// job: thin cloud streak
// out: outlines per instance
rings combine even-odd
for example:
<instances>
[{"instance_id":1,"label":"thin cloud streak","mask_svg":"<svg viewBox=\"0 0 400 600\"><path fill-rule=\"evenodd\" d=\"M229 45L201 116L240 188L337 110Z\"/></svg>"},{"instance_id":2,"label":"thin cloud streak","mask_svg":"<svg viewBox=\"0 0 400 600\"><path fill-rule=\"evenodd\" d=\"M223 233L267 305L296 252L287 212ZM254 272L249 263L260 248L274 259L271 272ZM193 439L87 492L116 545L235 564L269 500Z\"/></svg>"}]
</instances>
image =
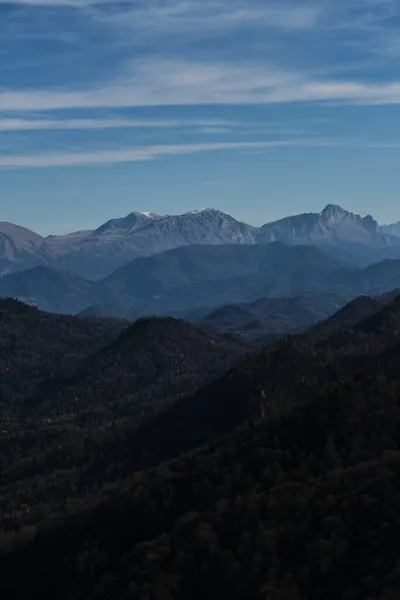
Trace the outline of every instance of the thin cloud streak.
<instances>
[{"instance_id":1,"label":"thin cloud streak","mask_svg":"<svg viewBox=\"0 0 400 600\"><path fill-rule=\"evenodd\" d=\"M124 128L182 128L201 127L204 133L208 129L214 133L217 132L221 133L223 128L228 127L233 127L239 123L233 121L192 119L194 120L141 120L119 119L69 119L61 120L39 119L0 119L0 132L27 131L68 130L82 130Z\"/></svg>"},{"instance_id":2,"label":"thin cloud streak","mask_svg":"<svg viewBox=\"0 0 400 600\"><path fill-rule=\"evenodd\" d=\"M78 8L82 6L94 4L113 4L112 0L0 0L0 4L16 5L39 6L50 6L54 7L61 6L69 6Z\"/></svg>"},{"instance_id":3,"label":"thin cloud streak","mask_svg":"<svg viewBox=\"0 0 400 600\"><path fill-rule=\"evenodd\" d=\"M160 145L136 147L119 150L112 150L90 153L41 154L29 155L0 155L0 169L27 168L79 167L92 165L130 163L148 161L165 158L172 156L180 156L206 152L237 151L264 151L276 149L301 148L346 148L358 150L400 150L400 143L372 142L353 142L344 140L324 139L291 139L287 140L275 140L255 142L222 142L199 144L175 145Z\"/></svg>"},{"instance_id":4,"label":"thin cloud streak","mask_svg":"<svg viewBox=\"0 0 400 600\"><path fill-rule=\"evenodd\" d=\"M400 80L371 83L343 80L318 80L305 73L288 72L261 65L234 65L230 63L215 64L172 61L148 61L138 64L114 82L100 88L80 91L12 90L0 92L0 111L6 112L29 111L45 111L67 109L149 107L166 106L280 104L302 102L324 103L332 101L350 104L390 105L400 103Z\"/></svg>"},{"instance_id":5,"label":"thin cloud streak","mask_svg":"<svg viewBox=\"0 0 400 600\"><path fill-rule=\"evenodd\" d=\"M188 33L214 30L243 28L249 25L260 27L273 27L289 30L300 30L312 28L321 14L321 3L311 2L302 6L292 0L286 0L276 4L257 1L250 2L243 0L205 0L201 2L190 0L176 0L169 4L160 0L154 1L133 0L122 2L115 0L0 0L0 4L51 7L49 8L66 7L81 8L92 7L91 17L99 21L136 30L142 33L145 28L146 35L171 31ZM102 6L111 6L113 11L102 10Z\"/></svg>"},{"instance_id":6,"label":"thin cloud streak","mask_svg":"<svg viewBox=\"0 0 400 600\"><path fill-rule=\"evenodd\" d=\"M254 149L312 147L334 147L338 142L328 140L308 139L299 140L294 139L290 140L275 140L255 142L222 142L199 144L175 145L160 145L137 147L119 150L113 150L90 153L83 153L19 155L0 155L0 168L28 168L82 166L105 164L112 164L148 161L163 157L185 155L207 152L224 151L233 151Z\"/></svg>"},{"instance_id":7,"label":"thin cloud streak","mask_svg":"<svg viewBox=\"0 0 400 600\"><path fill-rule=\"evenodd\" d=\"M313 2L299 6L294 0L276 3L255 1L251 2L240 0L202 0L202 2L186 0L178 0L169 5L162 2L135 2L126 5L121 10L117 10L112 13L106 13L100 9L93 8L92 16L95 20L135 31L139 38L169 34L182 35L198 35L205 37L223 32L231 32L238 29L255 28L273 28L288 31L298 31L311 29L315 26L322 14L322 4Z\"/></svg>"}]
</instances>

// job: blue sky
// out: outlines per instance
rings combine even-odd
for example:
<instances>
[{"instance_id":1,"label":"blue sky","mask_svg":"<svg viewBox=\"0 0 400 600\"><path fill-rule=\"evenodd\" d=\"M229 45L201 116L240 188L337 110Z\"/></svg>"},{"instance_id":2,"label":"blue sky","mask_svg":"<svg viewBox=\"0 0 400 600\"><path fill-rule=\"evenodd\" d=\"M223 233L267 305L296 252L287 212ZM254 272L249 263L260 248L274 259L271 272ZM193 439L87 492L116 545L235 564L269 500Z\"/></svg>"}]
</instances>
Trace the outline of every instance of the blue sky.
<instances>
[{"instance_id":1,"label":"blue sky","mask_svg":"<svg viewBox=\"0 0 400 600\"><path fill-rule=\"evenodd\" d=\"M43 234L89 228L134 210L175 213L211 205L257 225L291 213L320 210L328 203L337 203L360 214L372 213L381 223L400 220L400 0L129 0L122 2L103 0L0 0L0 219L21 223Z\"/></svg>"}]
</instances>

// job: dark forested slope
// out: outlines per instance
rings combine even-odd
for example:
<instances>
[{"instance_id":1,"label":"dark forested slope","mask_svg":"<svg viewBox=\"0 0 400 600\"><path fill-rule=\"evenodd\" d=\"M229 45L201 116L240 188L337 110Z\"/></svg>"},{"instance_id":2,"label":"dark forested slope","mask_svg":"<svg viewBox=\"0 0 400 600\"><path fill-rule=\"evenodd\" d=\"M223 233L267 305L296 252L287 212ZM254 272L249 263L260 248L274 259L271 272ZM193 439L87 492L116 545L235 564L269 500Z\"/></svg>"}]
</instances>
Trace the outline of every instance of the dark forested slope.
<instances>
[{"instance_id":1,"label":"dark forested slope","mask_svg":"<svg viewBox=\"0 0 400 600\"><path fill-rule=\"evenodd\" d=\"M4 418L4 411L9 412L24 398L33 393L39 382L52 377L56 374L72 368L82 359L115 339L126 324L122 321L107 319L89 319L45 313L16 300L8 299L0 300L0 406Z\"/></svg>"},{"instance_id":2,"label":"dark forested slope","mask_svg":"<svg viewBox=\"0 0 400 600\"><path fill-rule=\"evenodd\" d=\"M262 298L250 303L221 306L200 319L199 323L211 330L240 336L244 339L262 345L277 338L294 333L325 319L337 312L349 298L330 292L311 292L293 296L274 298Z\"/></svg>"},{"instance_id":3,"label":"dark forested slope","mask_svg":"<svg viewBox=\"0 0 400 600\"><path fill-rule=\"evenodd\" d=\"M7 529L19 526L21 522L34 522L58 505L62 505L71 497L84 495L88 490L97 489L106 482L125 475L134 464L138 464L138 457L125 454L125 439L148 419L161 413L179 400L180 394L189 392L227 369L232 362L248 350L246 346L231 339L212 336L195 326L175 319L143 319L128 328L113 342L80 361L73 370L62 371L41 381L22 397L16 394L19 400L11 414L4 411L0 444L1 454L0 499L5 507L0 519L0 525ZM28 507L28 514L23 513L23 507Z\"/></svg>"},{"instance_id":4,"label":"dark forested slope","mask_svg":"<svg viewBox=\"0 0 400 600\"><path fill-rule=\"evenodd\" d=\"M400 492L399 382L382 379L361 378L334 383L327 391L256 427L244 427L220 441L146 473L138 474L108 497L82 507L50 524L25 546L19 545L1 559L3 570L0 588L5 597L29 600L33 598L83 599L192 600L231 598L249 600L264 598L306 600L366 599L392 600L399 597L400 581L398 555ZM19 576L23 564L24 578Z\"/></svg>"},{"instance_id":5,"label":"dark forested slope","mask_svg":"<svg viewBox=\"0 0 400 600\"><path fill-rule=\"evenodd\" d=\"M167 457L171 457L226 433L247 419L256 419L267 416L271 411L281 410L296 401L305 400L317 390L323 390L335 381L358 374L392 375L400 365L397 358L397 349L400 342L400 299L396 299L372 316L362 320L352 328L339 328L329 337L314 333L290 337L277 342L258 352L253 352L239 362L223 376L192 394L183 398L167 411L149 422L134 435L129 437L130 454L140 459L134 464L135 468L152 464Z\"/></svg>"},{"instance_id":6,"label":"dark forested slope","mask_svg":"<svg viewBox=\"0 0 400 600\"><path fill-rule=\"evenodd\" d=\"M351 324L349 318L330 335L314 333L288 338L242 358L224 374L192 393L182 393L136 430L123 406L121 424L112 419L104 430L96 428L95 414L83 410L73 419L61 395L88 393L101 421L103 391L132 375L132 367L123 368L131 352L137 369L145 371L132 377L145 390L158 378L158 385L172 391L163 364L176 375L197 372L198 358L186 368L176 356L177 338L188 356L198 348L205 366L232 351L232 340L205 340L206 333L175 320L143 320L124 331L117 341L85 361L73 380L59 379L59 402L45 397L41 403L27 402L24 410L34 413L65 405L70 424L50 420L49 430L42 426L30 436L41 440L44 446L2 471L2 516L4 529L40 522L50 512L52 517L36 530L23 527L19 536L4 536L2 543L0 591L5 598L81 599L194 600L209 598L321 600L397 599L400 589L398 550L400 499L400 298L378 308L361 299L361 305L368 307L359 322ZM152 469L138 473L110 489L101 486L134 468L149 465L202 443L209 444ZM110 377L110 357L128 344L130 352L122 351L114 372L122 376ZM61 446L59 440L71 440L74 434L78 444ZM207 364L209 345L218 347ZM3 466L6 449L13 441L1 447ZM149 359L152 377L145 378ZM248 421L232 434L231 429ZM82 499L72 506L73 497ZM18 575L23 564L24 578Z\"/></svg>"}]
</instances>

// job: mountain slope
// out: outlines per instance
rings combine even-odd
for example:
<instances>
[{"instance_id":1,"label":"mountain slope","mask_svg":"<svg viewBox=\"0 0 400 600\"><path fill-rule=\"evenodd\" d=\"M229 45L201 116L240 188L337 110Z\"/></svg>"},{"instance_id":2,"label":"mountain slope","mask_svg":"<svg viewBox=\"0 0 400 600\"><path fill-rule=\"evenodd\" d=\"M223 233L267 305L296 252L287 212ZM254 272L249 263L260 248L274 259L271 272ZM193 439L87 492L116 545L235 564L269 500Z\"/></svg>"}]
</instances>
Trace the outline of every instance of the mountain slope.
<instances>
[{"instance_id":1,"label":"mountain slope","mask_svg":"<svg viewBox=\"0 0 400 600\"><path fill-rule=\"evenodd\" d=\"M44 238L33 232L25 228L6 222L0 222L0 277L4 274L17 270L27 269L42 263L45 259L41 247L44 242Z\"/></svg>"},{"instance_id":2,"label":"mountain slope","mask_svg":"<svg viewBox=\"0 0 400 600\"><path fill-rule=\"evenodd\" d=\"M400 381L366 377L337 381L324 391L318 391L305 402L256 425L243 427L225 438L161 466L128 479L123 486L60 515L37 533L33 540L23 539L2 556L3 573L0 589L6 598L44 598L104 600L110 598L201 600L205 594L212 599L258 600L262 598L303 600L344 598L385 600L397 597L400 584L398 568L400 443L398 429ZM24 577L19 577L21 563L24 567Z\"/></svg>"},{"instance_id":3,"label":"mountain slope","mask_svg":"<svg viewBox=\"0 0 400 600\"><path fill-rule=\"evenodd\" d=\"M361 269L350 269L315 246L289 246L277 242L265 245L244 246L240 245L212 246L197 246L178 249L150 257L139 259L120 269L97 285L96 295L102 299L100 307L91 307L90 314L111 314L133 319L143 314L167 314L177 311L186 312L205 307L219 307L225 304L249 303L264 297L279 297L300 295L306 293L335 294L346 300L361 294L374 295L386 292L398 286L400 282L400 261L386 261Z\"/></svg>"},{"instance_id":4,"label":"mountain slope","mask_svg":"<svg viewBox=\"0 0 400 600\"><path fill-rule=\"evenodd\" d=\"M109 319L89 319L45 313L33 307L12 299L0 299L0 401L3 419L7 411L19 410L20 403L23 398L32 394L41 381L54 377L56 373L68 371L87 355L93 353L106 344L111 342L126 325L123 322Z\"/></svg>"},{"instance_id":5,"label":"mountain slope","mask_svg":"<svg viewBox=\"0 0 400 600\"><path fill-rule=\"evenodd\" d=\"M360 373L379 376L393 375L400 359L400 301L397 299L377 311L365 311L353 328L343 327L343 320L338 320L336 329L328 327L329 338L324 331L317 336L314 332L284 339L246 357L219 379L179 402L169 410L146 424L129 441L129 453L140 458L134 465L138 468L144 465L151 465L227 433L247 419L264 417L272 410L280 410L295 401L305 400L313 393L321 390L340 378Z\"/></svg>"},{"instance_id":6,"label":"mountain slope","mask_svg":"<svg viewBox=\"0 0 400 600\"><path fill-rule=\"evenodd\" d=\"M141 457L125 452L126 442L146 421L161 414L175 404L185 394L224 372L237 359L247 352L248 348L234 340L211 335L197 327L175 319L143 319L125 329L116 340L75 363L75 368L51 373L43 369L42 379L19 396L15 390L15 412L6 421L0 440L2 455L2 471L0 475L0 502L9 508L12 502L16 512L12 517L5 510L0 518L0 530L18 526L22 505L29 504L30 514L21 518L32 522L41 521L40 498L46 496L46 504L54 509L63 505L67 499L82 497L86 489L94 490L129 473L132 467Z\"/></svg>"},{"instance_id":7,"label":"mountain slope","mask_svg":"<svg viewBox=\"0 0 400 600\"><path fill-rule=\"evenodd\" d=\"M116 269L141 256L148 256L183 246L198 245L242 244L246 245L279 241L289 244L312 244L320 245L353 265L362 266L386 258L400 258L400 239L391 233L396 231L394 226L390 229L380 228L371 216L361 217L334 205L328 205L321 213L303 214L288 217L261 227L254 227L238 221L229 215L214 209L204 209L177 215L158 215L148 212L133 212L125 217L110 220L94 230L44 238L26 230L10 224L0 224L0 272L24 269L43 264L71 272L85 278L99 280L109 275Z\"/></svg>"},{"instance_id":8,"label":"mountain slope","mask_svg":"<svg viewBox=\"0 0 400 600\"><path fill-rule=\"evenodd\" d=\"M122 219L113 219L92 232L68 253L64 251L59 257L55 248L55 261L60 267L85 277L100 279L110 274L116 269L138 257L151 255L172 249L195 244L209 245L230 244L254 244L253 228L237 221L232 217L214 209L207 209L174 216L162 216L151 213L133 213Z\"/></svg>"},{"instance_id":9,"label":"mountain slope","mask_svg":"<svg viewBox=\"0 0 400 600\"><path fill-rule=\"evenodd\" d=\"M388 225L383 225L379 227L379 231L385 235L396 236L400 236L400 220L399 222Z\"/></svg>"},{"instance_id":10,"label":"mountain slope","mask_svg":"<svg viewBox=\"0 0 400 600\"><path fill-rule=\"evenodd\" d=\"M275 242L267 245L243 245L239 244L186 246L151 256L138 259L122 267L100 282L95 283L56 269L44 266L12 274L0 279L0 296L16 297L50 311L75 313L83 311L87 315L115 316L133 320L143 315L181 315L207 307L212 308L228 304L248 303L264 297L298 296L305 293L336 294L345 301L361 294L370 295L381 294L400 285L400 261L386 260L363 269L348 268L343 263L316 246L293 246Z\"/></svg>"},{"instance_id":11,"label":"mountain slope","mask_svg":"<svg viewBox=\"0 0 400 600\"><path fill-rule=\"evenodd\" d=\"M92 282L85 280L66 272L44 266L38 266L31 269L14 273L0 278L0 297L7 297L16 298L33 305L44 311L63 313L77 313L93 301L94 297L92 293L93 286Z\"/></svg>"},{"instance_id":12,"label":"mountain slope","mask_svg":"<svg viewBox=\"0 0 400 600\"><path fill-rule=\"evenodd\" d=\"M363 217L349 212L337 205L329 205L325 207L321 213L311 213L292 216L261 226L260 235L268 236L268 241L279 241L295 243L317 243L321 241L330 242L351 242L372 243L371 235L378 233L378 224L370 215ZM379 236L376 241L380 241Z\"/></svg>"},{"instance_id":13,"label":"mountain slope","mask_svg":"<svg viewBox=\"0 0 400 600\"><path fill-rule=\"evenodd\" d=\"M359 296L350 302L330 317L310 329L307 334L328 338L335 333L338 329L351 328L369 316L378 312L382 309L384 302L379 297Z\"/></svg>"},{"instance_id":14,"label":"mountain slope","mask_svg":"<svg viewBox=\"0 0 400 600\"><path fill-rule=\"evenodd\" d=\"M91 237L93 238L101 236L110 237L122 237L127 235L131 235L150 226L155 222L167 217L148 212L143 213L139 212L133 212L125 217L117 219L111 219L92 232L91 233Z\"/></svg>"},{"instance_id":15,"label":"mountain slope","mask_svg":"<svg viewBox=\"0 0 400 600\"><path fill-rule=\"evenodd\" d=\"M201 325L219 332L223 332L241 336L246 339L262 344L273 339L298 331L317 322L327 318L338 310L345 302L345 297L332 293L305 293L299 296L293 296L278 298L263 298L251 303L235 305L225 305L208 314L199 321Z\"/></svg>"},{"instance_id":16,"label":"mountain slope","mask_svg":"<svg viewBox=\"0 0 400 600\"><path fill-rule=\"evenodd\" d=\"M216 306L229 302L247 301L266 295L283 295L292 293L299 289L303 290L312 285L317 271L328 284L330 272L343 269L342 264L315 247L309 246L295 248L278 243L262 245L191 246L177 249L150 257L139 259L120 269L98 284L97 293L104 303L109 303L118 306L125 304L132 307L130 317L145 312L164 312L182 310L192 310L201 306Z\"/></svg>"},{"instance_id":17,"label":"mountain slope","mask_svg":"<svg viewBox=\"0 0 400 600\"><path fill-rule=\"evenodd\" d=\"M345 210L339 206L329 204L319 213L302 214L288 217L265 225L258 230L256 238L258 242L277 241L294 244L314 244L323 246L328 250L338 252L341 257L352 255L362 262L373 262L379 260L378 252L384 252L386 258L400 258L400 244L397 238L384 235L379 229L377 222L369 215L362 217Z\"/></svg>"},{"instance_id":18,"label":"mountain slope","mask_svg":"<svg viewBox=\"0 0 400 600\"><path fill-rule=\"evenodd\" d=\"M247 349L231 340L211 337L197 327L171 319L144 319L125 330L116 341L95 353L68 371L30 385L32 392L19 390L25 378L23 365L16 379L12 369L6 374L19 384L14 392L13 410L4 422L0 442L2 453L2 469L0 477L0 496L3 507L2 528L15 529L26 523L39 523L43 518L43 497L49 512L62 507L73 498L78 498L130 473L133 469L147 467L226 434L247 420L263 420L277 412L287 411L294 402L307 402L316 395L323 396L332 385L352 377L357 384L368 376L380 381L386 377L398 377L400 366L400 303L397 299L352 328L338 328L329 339L304 334L282 340L260 351L241 356ZM233 360L234 365L221 375Z\"/></svg>"}]
</instances>

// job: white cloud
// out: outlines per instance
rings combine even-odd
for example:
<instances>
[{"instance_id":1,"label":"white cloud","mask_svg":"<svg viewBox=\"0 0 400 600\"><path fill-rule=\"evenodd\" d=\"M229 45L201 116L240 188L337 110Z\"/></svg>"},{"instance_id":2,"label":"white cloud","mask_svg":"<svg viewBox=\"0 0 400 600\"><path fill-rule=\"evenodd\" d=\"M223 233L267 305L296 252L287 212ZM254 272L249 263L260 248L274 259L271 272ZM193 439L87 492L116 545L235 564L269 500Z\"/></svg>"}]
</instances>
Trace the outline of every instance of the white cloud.
<instances>
[{"instance_id":1,"label":"white cloud","mask_svg":"<svg viewBox=\"0 0 400 600\"><path fill-rule=\"evenodd\" d=\"M4 169L21 168L36 168L69 167L140 162L164 158L171 156L187 155L206 152L237 151L256 153L262 153L269 150L291 148L344 148L358 150L400 150L400 142L382 142L368 141L354 142L346 140L332 139L312 139L303 139L274 140L253 142L221 142L198 144L166 145L157 145L108 150L95 152L75 153L61 153L22 155L8 155L0 154L0 168Z\"/></svg>"},{"instance_id":2,"label":"white cloud","mask_svg":"<svg viewBox=\"0 0 400 600\"><path fill-rule=\"evenodd\" d=\"M68 109L143 107L195 105L212 105L265 104L299 102L339 102L355 104L400 104L400 81L366 83L355 81L321 80L305 73L300 73L281 71L267 65L251 64L215 64L179 61L166 61L154 59L140 62L114 82L102 87L78 91L20 90L9 90L0 93L0 111L42 111Z\"/></svg>"},{"instance_id":3,"label":"white cloud","mask_svg":"<svg viewBox=\"0 0 400 600\"><path fill-rule=\"evenodd\" d=\"M45 6L73 6L78 7L91 4L113 4L112 0L0 0L0 4L17 5L28 5Z\"/></svg>"},{"instance_id":4,"label":"white cloud","mask_svg":"<svg viewBox=\"0 0 400 600\"><path fill-rule=\"evenodd\" d=\"M206 134L214 135L215 134L229 134L233 133L233 130L227 127L211 126L205 126L199 128L195 130L195 133Z\"/></svg>"},{"instance_id":5,"label":"white cloud","mask_svg":"<svg viewBox=\"0 0 400 600\"><path fill-rule=\"evenodd\" d=\"M171 120L156 120L110 119L66 119L62 120L40 119L0 119L0 132L25 131L66 130L84 130L99 129L122 128L170 128L201 127L204 133L210 133L223 132L225 128L235 126L237 123L233 121L192 119L190 120L181 119Z\"/></svg>"},{"instance_id":6,"label":"white cloud","mask_svg":"<svg viewBox=\"0 0 400 600\"><path fill-rule=\"evenodd\" d=\"M0 4L52 7L85 7L108 6L113 10L93 12L92 16L103 21L125 27L129 27L141 32L145 29L147 33L152 32L178 30L194 31L227 28L243 27L249 24L261 27L275 27L285 29L307 29L314 26L321 13L321 1L310 0L301 5L294 0L265 1L257 0L178 0L168 3L161 0L133 0L122 2L115 0L0 0Z\"/></svg>"},{"instance_id":7,"label":"white cloud","mask_svg":"<svg viewBox=\"0 0 400 600\"><path fill-rule=\"evenodd\" d=\"M26 168L79 166L147 161L169 156L193 154L203 152L228 151L256 149L296 147L329 147L335 145L335 141L306 139L300 140L276 140L256 142L220 142L204 144L172 145L160 145L137 147L89 153L44 154L24 155L0 155L0 167L7 168Z\"/></svg>"},{"instance_id":8,"label":"white cloud","mask_svg":"<svg viewBox=\"0 0 400 600\"><path fill-rule=\"evenodd\" d=\"M238 29L255 28L275 28L285 30L296 30L309 29L315 26L322 13L324 0L317 2L313 0L300 4L294 0L271 1L267 2L259 0L246 1L242 0L204 0L200 1L186 0L175 0L175 2L165 3L160 1L152 2L134 2L126 4L123 8L110 13L99 10L92 13L93 17L107 23L134 30L141 38L145 36L165 34L191 34L196 33L206 37L215 34Z\"/></svg>"}]
</instances>

